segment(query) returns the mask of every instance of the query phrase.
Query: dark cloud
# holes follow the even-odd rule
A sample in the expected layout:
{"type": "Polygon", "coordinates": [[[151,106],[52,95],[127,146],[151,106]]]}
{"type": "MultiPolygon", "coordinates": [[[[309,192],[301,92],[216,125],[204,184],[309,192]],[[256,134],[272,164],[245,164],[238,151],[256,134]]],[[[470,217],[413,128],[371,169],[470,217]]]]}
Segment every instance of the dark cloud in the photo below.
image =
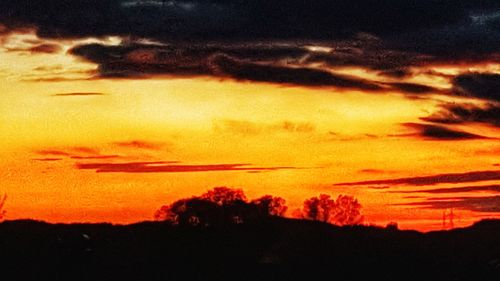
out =
{"type": "MultiPolygon", "coordinates": [[[[322,40],[349,36],[361,31],[381,35],[391,35],[472,23],[470,14],[494,12],[499,6],[496,1],[479,1],[466,0],[459,3],[449,0],[442,1],[432,0],[415,1],[407,0],[388,0],[383,2],[372,0],[341,0],[337,1],[319,0],[312,2],[306,2],[298,0],[276,0],[271,2],[263,0],[246,1],[222,0],[189,0],[165,1],[117,0],[101,1],[79,0],[5,0],[0,4],[0,21],[8,27],[25,26],[36,26],[40,35],[50,37],[78,37],[112,35],[129,35],[167,39],[181,39],[200,38],[208,40],[223,39],[311,39],[322,40]]],[[[481,24],[491,24],[484,19],[481,24]]]]}
{"type": "MultiPolygon", "coordinates": [[[[330,67],[357,66],[375,70],[384,75],[401,78],[411,74],[407,67],[445,63],[499,61],[500,33],[498,15],[500,2],[496,0],[466,0],[457,2],[453,0],[388,0],[384,1],[368,0],[309,1],[295,0],[256,0],[252,1],[228,0],[111,0],[107,1],[73,0],[5,0],[0,3],[0,21],[4,33],[14,28],[34,28],[41,38],[73,38],[115,36],[127,38],[128,43],[121,46],[102,46],[90,44],[73,49],[73,54],[99,64],[99,77],[136,77],[152,75],[207,75],[253,81],[306,85],[377,90],[382,85],[330,73],[330,67]],[[158,42],[147,46],[142,39],[158,42]],[[309,49],[305,46],[321,46],[320,50],[309,49]],[[135,46],[140,41],[143,46],[135,46]],[[319,66],[311,69],[311,64],[319,66]]],[[[466,94],[498,100],[498,95],[476,85],[496,78],[463,76],[455,80],[456,87],[466,94]]],[[[390,89],[419,94],[434,91],[425,85],[395,84],[390,89]]]]}
{"type": "Polygon", "coordinates": [[[417,94],[422,94],[434,92],[438,92],[439,91],[435,88],[428,86],[420,84],[412,83],[407,83],[401,82],[399,83],[386,83],[391,86],[392,86],[392,88],[396,89],[402,92],[417,94]]]}
{"type": "Polygon", "coordinates": [[[457,193],[480,192],[484,191],[489,192],[500,192],[500,185],[487,185],[485,186],[466,186],[458,187],[440,188],[432,189],[418,190],[396,191],[388,191],[388,193],[423,193],[436,194],[457,193]]]}
{"type": "Polygon", "coordinates": [[[429,122],[447,124],[456,124],[473,123],[475,122],[488,124],[496,127],[500,127],[500,106],[495,104],[487,104],[483,106],[479,106],[471,104],[463,104],[450,103],[441,105],[441,110],[427,117],[420,118],[421,120],[429,122]]]}
{"type": "Polygon", "coordinates": [[[248,164],[224,164],[202,165],[174,165],[170,163],[177,163],[175,162],[129,162],[125,163],[76,163],[76,169],[83,169],[94,170],[99,173],[171,173],[194,172],[228,171],[274,171],[284,169],[294,169],[294,167],[253,167],[248,164]]]}
{"type": "Polygon", "coordinates": [[[462,131],[456,130],[441,126],[417,123],[403,123],[404,126],[417,130],[419,134],[412,134],[400,135],[403,136],[413,136],[422,137],[429,140],[464,140],[483,139],[487,139],[488,137],[483,136],[462,131]]]}
{"type": "Polygon", "coordinates": [[[500,212],[500,196],[486,196],[484,197],[462,197],[440,198],[429,198],[425,201],[421,202],[416,202],[401,204],[395,204],[393,205],[408,206],[415,206],[423,208],[436,209],[456,209],[473,211],[478,212],[500,212]]]}
{"type": "Polygon", "coordinates": [[[468,73],[466,74],[459,75],[452,79],[453,87],[453,91],[458,95],[483,99],[500,102],[500,74],[488,73],[468,73]]]}
{"type": "Polygon", "coordinates": [[[374,82],[346,75],[336,74],[325,69],[306,67],[300,62],[300,56],[305,56],[306,50],[298,47],[275,47],[263,45],[245,45],[232,47],[202,46],[204,45],[178,47],[176,48],[134,44],[126,46],[107,46],[99,44],[89,44],[75,47],[69,52],[86,60],[99,64],[98,73],[99,77],[118,78],[142,78],[154,75],[179,76],[213,76],[244,81],[262,82],[295,85],[315,87],[332,87],[344,89],[354,89],[370,91],[379,91],[385,89],[374,82]],[[284,60],[289,60],[284,64],[279,62],[284,60]]]}
{"type": "Polygon", "coordinates": [[[254,63],[248,63],[221,56],[215,60],[216,66],[216,72],[220,71],[232,78],[238,80],[287,84],[294,85],[326,87],[330,86],[338,88],[355,89],[370,91],[379,91],[384,88],[374,83],[361,79],[345,75],[335,74],[324,70],[302,67],[293,67],[269,65],[254,63]]]}
{"type": "Polygon", "coordinates": [[[404,78],[412,76],[413,73],[410,70],[402,68],[404,69],[402,69],[394,68],[396,69],[391,69],[387,70],[379,71],[379,74],[384,76],[401,79],[402,78],[404,78]]]}
{"type": "Polygon", "coordinates": [[[104,93],[90,92],[73,92],[71,93],[62,93],[54,94],[51,96],[58,97],[63,97],[80,96],[101,96],[105,95],[104,93]]]}
{"type": "Polygon", "coordinates": [[[477,171],[461,173],[453,173],[432,175],[428,176],[412,177],[392,179],[377,180],[373,180],[354,182],[348,182],[333,184],[337,186],[343,185],[345,186],[366,185],[413,185],[417,186],[424,185],[432,185],[444,183],[455,183],[476,182],[496,180],[500,180],[500,170],[496,170],[492,171],[477,171]]]}

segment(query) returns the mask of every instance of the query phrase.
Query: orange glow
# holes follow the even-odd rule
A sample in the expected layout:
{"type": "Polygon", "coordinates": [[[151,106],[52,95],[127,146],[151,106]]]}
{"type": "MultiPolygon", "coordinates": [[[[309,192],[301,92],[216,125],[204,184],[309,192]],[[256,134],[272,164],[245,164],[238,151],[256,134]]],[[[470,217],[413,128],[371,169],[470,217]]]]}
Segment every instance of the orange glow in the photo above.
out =
{"type": "MultiPolygon", "coordinates": [[[[416,200],[407,194],[388,193],[386,189],[334,186],[333,183],[497,169],[500,131],[490,126],[478,125],[463,127],[469,132],[487,136],[491,139],[451,141],[435,141],[403,136],[414,132],[400,123],[415,122],[438,109],[438,101],[461,101],[461,98],[433,95],[426,99],[410,99],[396,92],[366,93],[361,91],[295,87],[204,78],[131,80],[125,79],[87,80],[96,69],[95,65],[77,60],[65,53],[29,55],[2,50],[0,54],[0,194],[7,193],[7,219],[32,218],[55,222],[100,222],[127,223],[152,219],[154,211],[160,206],[173,200],[201,193],[214,186],[242,187],[250,198],[266,194],[278,195],[287,199],[290,212],[301,206],[303,200],[320,193],[353,195],[361,202],[367,223],[382,224],[396,220],[401,227],[428,230],[441,228],[442,210],[426,209],[396,205],[416,200]],[[250,164],[254,167],[294,167],[282,169],[253,172],[243,170],[182,173],[98,173],[94,170],[77,169],[76,163],[178,161],[185,165],[250,164]],[[68,80],[54,82],[54,76],[68,80]],[[67,93],[91,93],[72,96],[67,93]]],[[[467,225],[482,217],[500,217],[499,214],[457,210],[456,226],[467,225]]],[[[442,79],[423,74],[410,78],[406,82],[428,82],[435,87],[446,89],[451,85],[442,79]]],[[[377,77],[367,71],[356,69],[344,69],[337,72],[367,78],[377,77]]],[[[457,73],[471,67],[436,67],[432,69],[444,73],[457,73]]],[[[500,73],[499,64],[488,64],[473,68],[500,73]]],[[[10,43],[16,45],[28,34],[11,38],[10,43]]],[[[63,41],[64,51],[78,42],[63,41]]],[[[118,44],[120,39],[108,38],[107,43],[118,44]]],[[[461,184],[438,184],[447,187],[461,184]]],[[[500,184],[497,179],[487,184],[500,184]]],[[[425,198],[430,194],[416,194],[425,198]]]]}

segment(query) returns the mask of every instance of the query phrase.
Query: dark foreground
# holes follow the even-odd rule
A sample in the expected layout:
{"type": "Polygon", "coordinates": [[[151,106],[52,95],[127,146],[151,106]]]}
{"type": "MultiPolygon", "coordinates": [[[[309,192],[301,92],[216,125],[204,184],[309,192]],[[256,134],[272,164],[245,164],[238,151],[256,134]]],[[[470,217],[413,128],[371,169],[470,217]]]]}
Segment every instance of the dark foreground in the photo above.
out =
{"type": "Polygon", "coordinates": [[[402,231],[371,227],[348,227],[342,228],[315,222],[274,218],[262,222],[213,228],[176,228],[166,224],[149,222],[123,226],[114,226],[107,224],[91,224],[57,225],[31,221],[10,221],[0,224],[0,280],[62,280],[66,281],[89,280],[120,280],[124,281],[159,280],[391,280],[440,280],[466,280],[477,281],[500,280],[500,221],[483,221],[471,227],[447,232],[433,232],[425,234],[412,231],[402,231]]]}

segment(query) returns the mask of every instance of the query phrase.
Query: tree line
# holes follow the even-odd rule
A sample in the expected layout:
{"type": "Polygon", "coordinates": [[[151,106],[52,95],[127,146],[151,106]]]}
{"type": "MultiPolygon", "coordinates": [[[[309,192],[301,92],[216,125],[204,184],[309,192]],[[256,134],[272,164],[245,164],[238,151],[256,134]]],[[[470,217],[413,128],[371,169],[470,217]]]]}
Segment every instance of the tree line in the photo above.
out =
{"type": "MultiPolygon", "coordinates": [[[[266,219],[273,217],[284,217],[288,209],[285,199],[277,196],[267,195],[252,200],[248,199],[242,189],[238,189],[226,187],[216,187],[198,196],[181,199],[160,207],[154,215],[155,220],[169,222],[175,225],[192,226],[207,226],[227,224],[235,224],[266,219]]],[[[318,196],[312,197],[304,201],[301,209],[295,216],[302,219],[314,220],[342,226],[359,224],[364,220],[361,211],[362,206],[355,197],[344,195],[340,195],[335,199],[325,193],[318,196]]]]}
{"type": "MultiPolygon", "coordinates": [[[[216,187],[198,196],[177,200],[167,205],[161,206],[154,214],[155,220],[168,222],[175,225],[194,226],[205,226],[242,223],[252,221],[267,219],[273,217],[285,217],[288,207],[285,199],[278,196],[266,195],[255,199],[249,200],[242,189],[238,189],[226,187],[216,187]]],[[[294,213],[294,217],[334,224],[339,226],[360,224],[363,220],[361,212],[362,207],[356,198],[346,195],[340,195],[335,199],[325,193],[318,196],[312,197],[304,201],[301,209],[294,213]]],[[[7,197],[5,193],[0,199],[0,221],[4,220],[6,212],[4,208],[7,197]]]]}

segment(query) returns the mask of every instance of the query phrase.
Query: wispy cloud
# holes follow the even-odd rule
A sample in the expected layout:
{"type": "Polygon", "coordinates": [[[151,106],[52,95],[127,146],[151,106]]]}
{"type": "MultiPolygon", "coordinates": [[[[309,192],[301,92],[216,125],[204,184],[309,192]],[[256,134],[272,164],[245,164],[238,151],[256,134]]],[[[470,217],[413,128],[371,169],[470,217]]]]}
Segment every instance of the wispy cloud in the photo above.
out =
{"type": "Polygon", "coordinates": [[[457,130],[442,126],[426,124],[418,123],[402,123],[403,126],[417,130],[419,132],[416,134],[402,134],[399,136],[415,136],[423,138],[429,140],[441,140],[445,141],[454,140],[465,140],[484,139],[488,139],[488,137],[463,131],[457,130]]]}
{"type": "Polygon", "coordinates": [[[398,206],[405,206],[418,207],[430,209],[450,209],[450,208],[480,212],[490,212],[495,213],[500,212],[500,196],[486,196],[482,197],[461,197],[439,198],[429,198],[424,201],[399,204],[392,204],[398,206]]]}
{"type": "Polygon", "coordinates": [[[63,156],[72,159],[81,159],[79,160],[88,159],[105,159],[118,158],[122,156],[115,154],[102,154],[99,149],[90,147],[82,146],[78,146],[76,147],[69,147],[62,149],[48,149],[35,151],[36,154],[44,156],[63,156]]]}
{"type": "Polygon", "coordinates": [[[150,150],[159,150],[163,148],[166,144],[167,143],[152,142],[141,140],[133,140],[131,141],[115,142],[114,144],[120,147],[133,148],[143,149],[150,150]]]}
{"type": "Polygon", "coordinates": [[[441,105],[441,111],[436,112],[429,116],[420,118],[421,120],[429,122],[447,124],[456,124],[479,123],[489,124],[496,127],[500,127],[500,105],[492,104],[488,104],[484,106],[479,106],[471,104],[464,104],[449,103],[441,105]]]}
{"type": "Polygon", "coordinates": [[[54,94],[51,96],[56,97],[64,97],[81,96],[102,96],[107,95],[103,93],[91,92],[73,92],[71,93],[60,93],[54,94]]]}
{"type": "Polygon", "coordinates": [[[54,54],[58,53],[62,51],[62,47],[58,44],[52,43],[44,43],[42,44],[35,45],[28,47],[22,47],[6,48],[7,51],[12,52],[28,53],[33,54],[54,54]]]}
{"type": "Polygon", "coordinates": [[[435,194],[458,193],[481,192],[500,192],[500,185],[487,185],[483,186],[468,186],[454,187],[442,188],[428,189],[416,190],[394,191],[388,191],[388,193],[398,193],[402,194],[409,193],[424,193],[435,194]]]}
{"type": "Polygon", "coordinates": [[[34,152],[37,154],[42,155],[46,155],[63,156],[71,156],[71,154],[65,151],[59,150],[55,150],[50,149],[46,150],[40,150],[34,152]]]}
{"type": "Polygon", "coordinates": [[[115,163],[78,163],[75,165],[77,169],[88,170],[94,170],[99,173],[175,173],[198,172],[227,171],[246,171],[250,172],[263,171],[273,171],[287,169],[297,169],[294,167],[254,167],[249,164],[220,164],[198,165],[184,165],[174,164],[178,162],[166,161],[161,161],[159,162],[137,162],[115,163]]]}
{"type": "Polygon", "coordinates": [[[32,160],[36,161],[47,162],[51,162],[63,160],[63,158],[33,158],[32,160]]]}
{"type": "Polygon", "coordinates": [[[253,135],[275,133],[281,132],[286,133],[303,133],[305,134],[314,132],[316,130],[316,126],[314,124],[307,122],[297,122],[285,120],[285,121],[273,123],[262,123],[243,120],[223,119],[225,120],[217,120],[213,122],[213,126],[214,130],[219,131],[226,132],[243,135],[253,135]]]}
{"type": "Polygon", "coordinates": [[[85,156],[75,156],[77,155],[69,157],[72,159],[77,159],[81,160],[85,159],[87,160],[94,159],[109,159],[122,157],[119,155],[103,155],[85,156]]]}
{"type": "Polygon", "coordinates": [[[500,180],[500,170],[493,170],[491,171],[475,171],[460,173],[452,173],[432,175],[428,176],[412,177],[400,178],[394,179],[374,180],[351,182],[336,183],[335,186],[339,186],[341,185],[345,186],[366,185],[413,185],[417,186],[424,185],[431,185],[443,183],[453,183],[476,182],[496,180],[500,180]]]}

